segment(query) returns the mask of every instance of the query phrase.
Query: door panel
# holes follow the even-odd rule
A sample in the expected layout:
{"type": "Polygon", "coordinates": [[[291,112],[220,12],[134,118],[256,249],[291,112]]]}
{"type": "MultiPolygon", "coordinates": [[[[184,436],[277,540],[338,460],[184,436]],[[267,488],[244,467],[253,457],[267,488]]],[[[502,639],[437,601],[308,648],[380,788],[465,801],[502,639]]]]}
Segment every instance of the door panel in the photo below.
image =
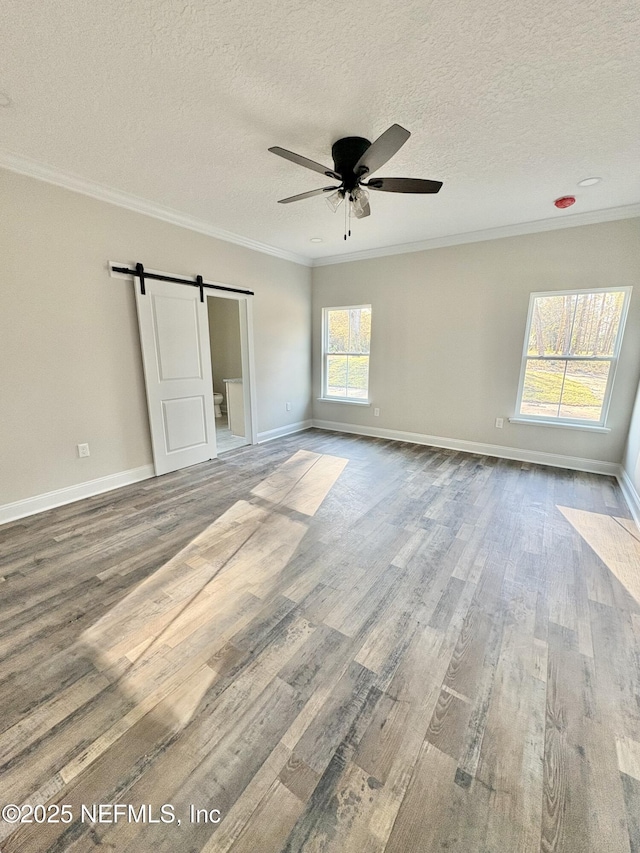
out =
{"type": "Polygon", "coordinates": [[[165,445],[167,453],[204,444],[207,439],[206,411],[203,397],[198,397],[162,400],[163,415],[165,434],[165,445]]]}
{"type": "Polygon", "coordinates": [[[202,348],[199,338],[197,310],[199,300],[188,300],[177,297],[168,297],[152,293],[150,295],[156,332],[156,347],[159,359],[159,381],[193,378],[198,379],[204,378],[200,356],[202,348]]]}
{"type": "Polygon", "coordinates": [[[200,302],[199,289],[161,281],[146,281],[146,295],[142,295],[136,282],[136,296],[155,469],[158,475],[183,468],[216,457],[215,426],[206,305],[200,302]]]}

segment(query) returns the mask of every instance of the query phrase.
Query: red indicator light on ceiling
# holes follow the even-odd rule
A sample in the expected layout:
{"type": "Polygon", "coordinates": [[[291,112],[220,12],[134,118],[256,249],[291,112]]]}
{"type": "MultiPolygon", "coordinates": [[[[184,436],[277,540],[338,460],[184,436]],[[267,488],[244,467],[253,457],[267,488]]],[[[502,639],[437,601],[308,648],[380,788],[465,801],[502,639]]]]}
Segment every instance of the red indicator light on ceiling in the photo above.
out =
{"type": "Polygon", "coordinates": [[[559,198],[554,201],[555,206],[560,209],[564,209],[570,207],[575,203],[576,199],[574,196],[565,196],[559,198]]]}

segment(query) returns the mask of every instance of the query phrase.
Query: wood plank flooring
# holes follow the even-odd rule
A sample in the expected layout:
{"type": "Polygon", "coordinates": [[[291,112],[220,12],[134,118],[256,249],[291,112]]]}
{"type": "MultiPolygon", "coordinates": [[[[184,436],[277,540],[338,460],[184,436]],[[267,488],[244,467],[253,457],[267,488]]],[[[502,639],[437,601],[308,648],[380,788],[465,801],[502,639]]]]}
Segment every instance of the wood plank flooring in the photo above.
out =
{"type": "Polygon", "coordinates": [[[312,430],[267,444],[233,451],[221,459],[0,527],[0,805],[17,804],[32,823],[0,823],[2,853],[49,851],[252,853],[431,853],[640,853],[640,539],[614,479],[429,448],[312,430]],[[69,821],[39,823],[64,803],[69,821]],[[89,819],[94,804],[105,804],[102,821],[89,819]],[[134,814],[114,813],[115,803],[131,805],[134,814]]]}

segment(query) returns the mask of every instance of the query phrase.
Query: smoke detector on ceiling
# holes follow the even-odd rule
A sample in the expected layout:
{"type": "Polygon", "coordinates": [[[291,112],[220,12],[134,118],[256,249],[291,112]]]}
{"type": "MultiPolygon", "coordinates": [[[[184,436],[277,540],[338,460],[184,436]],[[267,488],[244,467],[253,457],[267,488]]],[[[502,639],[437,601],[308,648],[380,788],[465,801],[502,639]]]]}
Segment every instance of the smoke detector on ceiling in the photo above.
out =
{"type": "Polygon", "coordinates": [[[568,208],[574,204],[577,199],[573,196],[564,196],[555,200],[554,204],[557,208],[562,209],[568,208]]]}

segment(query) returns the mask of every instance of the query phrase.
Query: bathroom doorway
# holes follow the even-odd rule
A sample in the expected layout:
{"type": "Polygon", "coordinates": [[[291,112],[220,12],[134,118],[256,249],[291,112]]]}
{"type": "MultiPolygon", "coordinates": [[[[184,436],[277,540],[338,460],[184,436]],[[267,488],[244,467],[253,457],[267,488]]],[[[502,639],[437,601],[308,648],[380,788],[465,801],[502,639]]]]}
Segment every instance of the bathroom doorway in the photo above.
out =
{"type": "Polygon", "coordinates": [[[209,325],[209,335],[213,382],[216,441],[218,455],[252,443],[251,404],[248,370],[246,301],[224,296],[207,296],[207,309],[209,325]]]}

